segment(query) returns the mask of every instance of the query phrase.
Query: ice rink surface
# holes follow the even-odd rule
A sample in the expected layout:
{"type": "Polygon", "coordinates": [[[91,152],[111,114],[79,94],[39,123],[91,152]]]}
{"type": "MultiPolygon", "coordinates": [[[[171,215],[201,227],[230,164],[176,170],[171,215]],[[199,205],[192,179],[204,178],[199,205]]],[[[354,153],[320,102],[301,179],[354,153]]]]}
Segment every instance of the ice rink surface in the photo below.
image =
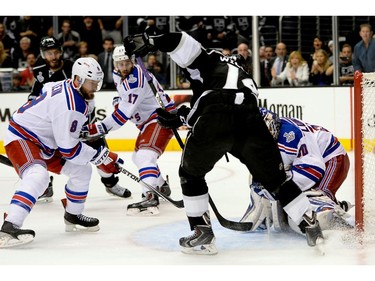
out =
{"type": "MultiPolygon", "coordinates": [[[[299,280],[316,280],[324,272],[333,277],[358,277],[358,274],[370,274],[375,272],[375,245],[362,245],[353,241],[345,231],[325,231],[325,255],[321,256],[314,249],[307,246],[305,237],[292,233],[284,233],[261,231],[250,233],[237,232],[223,228],[216,219],[211,210],[211,217],[219,253],[214,256],[185,255],[179,251],[178,238],[191,234],[184,210],[162,201],[159,208],[161,213],[156,216],[131,217],[126,215],[126,205],[141,199],[141,186],[123,174],[120,174],[120,183],[130,189],[133,194],[131,199],[122,199],[107,194],[98,173],[94,170],[84,215],[96,217],[100,220],[100,231],[95,233],[66,233],[63,218],[64,210],[60,201],[64,196],[64,188],[66,177],[54,174],[54,199],[52,203],[36,204],[22,227],[32,229],[36,232],[35,240],[31,243],[18,248],[0,250],[0,271],[15,272],[14,265],[19,266],[18,275],[27,277],[30,272],[38,276],[37,280],[44,280],[40,271],[51,270],[57,279],[68,270],[77,278],[83,274],[85,281],[92,273],[92,280],[106,280],[110,276],[123,279],[132,278],[171,280],[192,280],[197,275],[222,278],[242,278],[252,280],[259,274],[262,279],[273,274],[277,281],[285,273],[290,280],[294,276],[299,280]],[[131,278],[130,273],[137,275],[131,278]]],[[[220,212],[226,218],[239,221],[249,204],[248,171],[237,159],[229,155],[230,162],[221,159],[207,177],[210,193],[220,212]]],[[[181,152],[166,152],[159,160],[159,166],[163,175],[169,175],[172,192],[171,197],[178,201],[182,198],[178,175],[178,168],[181,152]]],[[[0,173],[0,209],[1,215],[8,210],[9,202],[20,180],[13,169],[1,164],[0,173]]],[[[349,176],[337,194],[338,200],[348,200],[354,204],[353,156],[350,152],[351,166],[349,176]]],[[[131,152],[120,153],[125,162],[124,167],[136,175],[136,168],[131,161],[131,152]]],[[[349,212],[354,215],[354,208],[349,212]]]]}

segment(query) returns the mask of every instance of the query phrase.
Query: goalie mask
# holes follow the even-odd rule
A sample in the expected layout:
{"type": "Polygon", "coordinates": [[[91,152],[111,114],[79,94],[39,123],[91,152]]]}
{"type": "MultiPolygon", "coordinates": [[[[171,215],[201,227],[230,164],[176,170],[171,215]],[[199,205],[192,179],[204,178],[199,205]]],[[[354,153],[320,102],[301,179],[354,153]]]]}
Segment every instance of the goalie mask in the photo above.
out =
{"type": "Polygon", "coordinates": [[[279,133],[280,129],[280,120],[276,113],[273,112],[268,110],[265,108],[259,108],[261,116],[262,116],[265,123],[269,131],[275,140],[279,139],[278,138],[279,133]]]}

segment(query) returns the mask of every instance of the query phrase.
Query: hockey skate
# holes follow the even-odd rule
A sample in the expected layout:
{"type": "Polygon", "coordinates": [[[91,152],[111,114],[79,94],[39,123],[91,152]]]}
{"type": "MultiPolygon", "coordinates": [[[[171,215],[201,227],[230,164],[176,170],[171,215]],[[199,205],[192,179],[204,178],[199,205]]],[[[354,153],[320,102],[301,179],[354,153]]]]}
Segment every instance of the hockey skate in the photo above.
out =
{"type": "Polygon", "coordinates": [[[5,220],[1,228],[0,235],[0,248],[5,248],[14,247],[22,245],[24,245],[33,241],[35,236],[35,232],[32,230],[25,229],[25,230],[20,229],[15,226],[10,222],[6,221],[5,220]]]}
{"type": "Polygon", "coordinates": [[[118,184],[119,180],[119,177],[115,176],[113,173],[110,177],[104,177],[102,174],[101,181],[104,185],[106,188],[106,192],[115,196],[123,198],[127,198],[131,197],[131,191],[123,187],[118,184]]]}
{"type": "Polygon", "coordinates": [[[194,229],[194,233],[189,236],[180,238],[179,242],[181,247],[181,251],[186,254],[209,255],[214,255],[218,252],[215,245],[215,238],[214,234],[210,225],[197,225],[194,229]]]}
{"type": "Polygon", "coordinates": [[[131,197],[132,194],[131,191],[123,187],[122,187],[118,184],[117,184],[112,187],[106,187],[106,192],[113,195],[120,197],[127,198],[131,197]]]}
{"type": "Polygon", "coordinates": [[[158,189],[163,195],[164,193],[164,195],[169,197],[171,194],[171,190],[169,185],[168,176],[167,179],[161,187],[158,187],[158,189]]]}
{"type": "Polygon", "coordinates": [[[313,211],[312,214],[311,218],[306,214],[303,215],[303,220],[299,226],[302,232],[306,234],[307,242],[308,246],[309,246],[313,247],[324,243],[324,240],[321,228],[317,219],[316,218],[316,212],[313,211]]]}
{"type": "Polygon", "coordinates": [[[53,176],[50,176],[50,179],[49,184],[47,188],[41,196],[39,196],[37,202],[40,203],[49,203],[53,201],[53,193],[54,195],[53,188],[53,176]]]}
{"type": "Polygon", "coordinates": [[[71,214],[65,211],[64,218],[64,219],[66,226],[65,231],[68,232],[82,231],[89,232],[94,232],[99,231],[99,220],[96,218],[88,217],[82,214],[76,215],[71,214]]]}
{"type": "Polygon", "coordinates": [[[127,215],[131,216],[136,215],[155,215],[159,214],[159,207],[158,209],[159,201],[158,196],[154,194],[151,192],[147,192],[143,199],[141,202],[134,203],[127,206],[127,215]]]}

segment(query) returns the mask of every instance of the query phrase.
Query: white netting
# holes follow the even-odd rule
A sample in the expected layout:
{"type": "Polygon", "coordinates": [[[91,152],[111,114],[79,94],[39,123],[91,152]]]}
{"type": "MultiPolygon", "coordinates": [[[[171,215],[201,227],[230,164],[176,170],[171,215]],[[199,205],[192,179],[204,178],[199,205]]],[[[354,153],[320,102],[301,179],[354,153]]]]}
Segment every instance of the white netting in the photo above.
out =
{"type": "Polygon", "coordinates": [[[368,238],[375,238],[375,73],[363,73],[362,86],[362,118],[361,116],[362,124],[362,129],[363,137],[362,141],[363,151],[362,157],[363,161],[363,197],[364,235],[368,238]]]}

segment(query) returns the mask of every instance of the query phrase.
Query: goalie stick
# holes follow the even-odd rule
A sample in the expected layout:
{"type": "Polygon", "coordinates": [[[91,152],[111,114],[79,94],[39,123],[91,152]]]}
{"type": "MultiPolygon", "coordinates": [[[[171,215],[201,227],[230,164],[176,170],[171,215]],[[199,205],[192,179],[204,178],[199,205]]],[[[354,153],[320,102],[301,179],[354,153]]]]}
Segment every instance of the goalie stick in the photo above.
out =
{"type": "Polygon", "coordinates": [[[13,167],[12,163],[11,162],[7,157],[0,154],[0,163],[4,164],[8,166],[13,167]]]}
{"type": "MultiPolygon", "coordinates": [[[[254,223],[250,222],[237,222],[228,220],[221,215],[217,209],[210,195],[209,196],[209,202],[220,224],[224,227],[232,230],[239,231],[250,231],[254,223]]],[[[182,208],[184,207],[183,200],[177,201],[176,201],[160,192],[159,190],[141,180],[141,179],[126,169],[122,167],[119,170],[133,180],[143,185],[147,188],[152,192],[161,197],[172,204],[176,207],[178,208],[182,208]]]]}

